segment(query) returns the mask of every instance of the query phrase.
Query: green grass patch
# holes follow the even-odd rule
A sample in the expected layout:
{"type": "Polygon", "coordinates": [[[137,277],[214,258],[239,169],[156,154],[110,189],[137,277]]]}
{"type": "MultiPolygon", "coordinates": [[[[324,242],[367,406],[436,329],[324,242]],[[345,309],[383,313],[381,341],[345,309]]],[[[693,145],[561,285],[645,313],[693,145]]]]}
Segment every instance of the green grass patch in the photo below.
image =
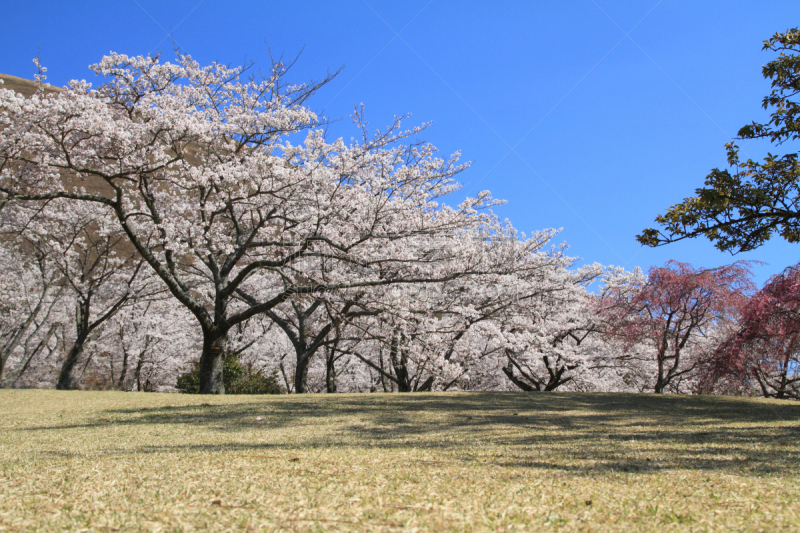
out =
{"type": "Polygon", "coordinates": [[[348,394],[293,396],[202,396],[134,393],[0,390],[0,531],[124,530],[183,531],[201,530],[300,531],[512,531],[800,531],[800,403],[738,398],[605,394],[531,393],[348,394]]]}

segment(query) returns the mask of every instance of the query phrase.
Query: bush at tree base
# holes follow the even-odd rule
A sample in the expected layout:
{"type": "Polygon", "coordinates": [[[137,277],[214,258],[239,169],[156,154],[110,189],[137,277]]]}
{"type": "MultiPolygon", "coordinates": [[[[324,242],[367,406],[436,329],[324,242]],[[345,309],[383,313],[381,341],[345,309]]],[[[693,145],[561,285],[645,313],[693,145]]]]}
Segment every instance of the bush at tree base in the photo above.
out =
{"type": "MultiPolygon", "coordinates": [[[[223,381],[226,394],[280,394],[284,392],[279,383],[276,373],[268,374],[242,365],[237,355],[228,355],[225,360],[223,370],[223,381]]],[[[192,394],[199,394],[200,390],[199,371],[199,362],[194,362],[190,371],[178,376],[176,387],[180,392],[192,394]]]]}

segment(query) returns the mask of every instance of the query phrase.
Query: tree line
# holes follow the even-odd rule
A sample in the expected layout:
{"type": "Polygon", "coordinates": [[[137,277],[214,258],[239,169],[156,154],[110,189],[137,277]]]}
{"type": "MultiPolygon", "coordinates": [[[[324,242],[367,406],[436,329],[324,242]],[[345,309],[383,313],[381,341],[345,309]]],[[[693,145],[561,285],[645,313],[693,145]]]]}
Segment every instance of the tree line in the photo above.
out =
{"type": "Polygon", "coordinates": [[[353,112],[356,136],[350,143],[326,137],[326,121],[306,103],[332,76],[306,84],[287,83],[288,66],[276,61],[266,75],[251,75],[247,67],[201,66],[186,54],[163,64],[158,58],[112,54],[90,67],[107,81],[97,88],[78,80],[58,92],[47,89],[41,67],[32,95],[0,88],[0,351],[0,385],[9,386],[103,387],[131,390],[182,388],[209,394],[256,391],[291,392],[482,390],[559,390],[761,394],[766,396],[798,397],[794,270],[788,270],[756,292],[747,263],[707,270],[674,261],[645,273],[596,264],[577,268],[564,245],[552,245],[558,231],[544,230],[526,236],[492,212],[500,202],[485,191],[452,207],[443,200],[458,191],[459,154],[440,159],[434,146],[419,139],[426,125],[404,129],[402,116],[383,130],[369,131],[362,107],[353,112]]]}

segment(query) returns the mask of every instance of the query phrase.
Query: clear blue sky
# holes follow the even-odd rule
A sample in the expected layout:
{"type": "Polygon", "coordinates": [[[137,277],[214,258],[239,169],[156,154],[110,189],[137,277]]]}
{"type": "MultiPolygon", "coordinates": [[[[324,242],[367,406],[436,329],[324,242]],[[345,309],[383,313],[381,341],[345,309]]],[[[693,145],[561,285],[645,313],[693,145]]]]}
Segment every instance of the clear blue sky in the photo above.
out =
{"type": "MultiPolygon", "coordinates": [[[[633,237],[669,206],[691,194],[713,167],[725,164],[724,144],[746,123],[766,116],[759,103],[770,88],[760,69],[772,56],[760,50],[763,39],[800,23],[800,3],[793,1],[746,2],[673,0],[540,2],[526,1],[409,1],[273,2],[116,0],[101,2],[29,1],[0,3],[0,72],[30,78],[36,72],[31,61],[39,49],[51,83],[58,86],[73,78],[94,79],[86,67],[111,50],[131,55],[164,52],[164,58],[172,58],[170,31],[178,45],[202,63],[214,61],[237,64],[248,58],[268,64],[267,47],[291,56],[305,49],[292,78],[303,82],[344,66],[343,72],[313,99],[312,106],[331,118],[348,118],[355,104],[364,102],[371,125],[382,128],[396,114],[412,113],[411,123],[434,122],[424,136],[446,155],[458,149],[474,166],[460,177],[466,194],[486,189],[509,202],[497,211],[524,232],[547,227],[564,228],[560,236],[583,261],[647,268],[673,258],[707,268],[740,259],[758,259],[770,264],[756,269],[758,283],[800,259],[800,246],[776,241],[756,251],[734,257],[716,251],[707,240],[683,242],[656,249],[642,248],[633,237]]],[[[770,146],[751,142],[741,152],[746,157],[761,158],[770,146]]],[[[350,138],[349,121],[343,120],[333,131],[350,138]]]]}

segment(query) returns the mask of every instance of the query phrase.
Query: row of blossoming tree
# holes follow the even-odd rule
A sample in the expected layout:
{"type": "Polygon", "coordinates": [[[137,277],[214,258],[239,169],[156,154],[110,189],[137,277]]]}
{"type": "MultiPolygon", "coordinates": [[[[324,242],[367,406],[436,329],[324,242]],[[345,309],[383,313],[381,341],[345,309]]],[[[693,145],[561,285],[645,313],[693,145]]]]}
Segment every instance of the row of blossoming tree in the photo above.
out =
{"type": "Polygon", "coordinates": [[[359,136],[349,144],[326,138],[326,123],[305,102],[330,78],[303,86],[285,83],[286,67],[277,62],[266,77],[245,79],[246,69],[201,65],[182,55],[175,64],[113,54],[90,68],[107,81],[97,89],[77,80],[60,91],[47,90],[40,76],[31,95],[0,88],[0,383],[6,386],[54,385],[61,389],[95,386],[142,390],[175,386],[177,376],[195,364],[198,392],[224,394],[226,361],[234,356],[252,371],[278,376],[287,392],[482,390],[567,390],[754,393],[797,397],[794,307],[770,316],[773,300],[793,287],[794,270],[755,295],[746,263],[706,271],[675,262],[644,274],[595,264],[577,268],[564,247],[551,245],[555,229],[522,235],[490,210],[499,203],[484,192],[452,208],[441,200],[457,192],[458,155],[437,159],[435,147],[416,139],[425,127],[403,130],[400,117],[386,129],[369,133],[361,108],[353,116],[359,136]]]}

